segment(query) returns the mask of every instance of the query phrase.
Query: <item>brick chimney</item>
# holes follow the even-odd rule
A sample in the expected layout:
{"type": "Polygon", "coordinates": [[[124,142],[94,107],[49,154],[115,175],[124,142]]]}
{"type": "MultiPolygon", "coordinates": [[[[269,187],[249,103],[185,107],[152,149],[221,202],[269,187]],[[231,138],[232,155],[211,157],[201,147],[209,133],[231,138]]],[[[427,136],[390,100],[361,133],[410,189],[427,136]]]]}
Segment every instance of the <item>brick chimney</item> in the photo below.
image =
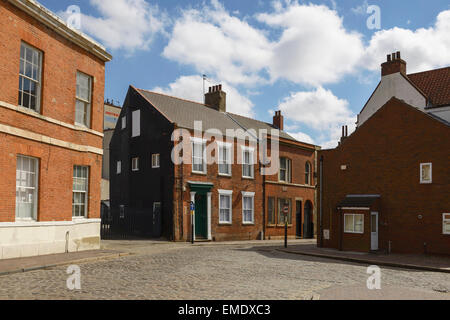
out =
{"type": "Polygon", "coordinates": [[[406,75],[406,63],[403,59],[402,61],[400,54],[400,51],[390,54],[387,55],[387,61],[381,65],[382,69],[382,77],[385,76],[396,73],[401,73],[405,75],[406,75]]]}
{"type": "Polygon", "coordinates": [[[211,108],[221,112],[226,112],[226,94],[222,89],[222,85],[215,85],[217,86],[209,87],[209,92],[205,94],[205,105],[206,105],[211,108]]]}
{"type": "Polygon", "coordinates": [[[273,118],[273,126],[279,129],[280,130],[284,130],[284,118],[281,114],[281,111],[277,111],[276,110],[275,115],[273,118]]]}

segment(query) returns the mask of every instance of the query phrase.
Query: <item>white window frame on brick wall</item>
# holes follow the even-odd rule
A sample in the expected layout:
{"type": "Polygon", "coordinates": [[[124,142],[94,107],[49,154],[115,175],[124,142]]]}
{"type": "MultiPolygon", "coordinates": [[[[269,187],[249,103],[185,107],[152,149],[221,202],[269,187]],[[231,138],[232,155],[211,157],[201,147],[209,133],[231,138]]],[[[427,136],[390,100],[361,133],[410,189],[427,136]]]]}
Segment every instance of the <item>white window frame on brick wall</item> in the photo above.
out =
{"type": "Polygon", "coordinates": [[[242,191],[242,223],[251,225],[255,224],[255,210],[254,201],[255,193],[253,192],[246,192],[242,191]],[[246,210],[245,205],[245,198],[251,198],[251,204],[252,206],[251,211],[252,217],[251,221],[247,220],[246,221],[245,212],[246,211],[250,210],[247,208],[246,210]]]}
{"type": "Polygon", "coordinates": [[[446,235],[450,235],[450,213],[443,213],[443,234],[446,235]],[[445,227],[448,227],[448,230],[446,230],[447,228],[445,227]]]}
{"type": "Polygon", "coordinates": [[[39,180],[39,159],[22,155],[17,155],[16,180],[16,221],[36,221],[37,219],[38,196],[39,180]],[[32,204],[32,208],[31,216],[21,216],[21,207],[23,204],[28,205],[32,204]]]}
{"type": "Polygon", "coordinates": [[[242,146],[242,177],[248,179],[254,179],[254,167],[255,161],[254,157],[255,149],[250,147],[246,147],[242,146]],[[245,175],[245,169],[248,165],[250,168],[250,176],[245,175]],[[249,154],[249,163],[245,163],[245,153],[248,152],[249,154]]]}
{"type": "Polygon", "coordinates": [[[420,166],[420,183],[423,184],[431,184],[432,182],[432,163],[421,163],[420,166]],[[425,166],[429,166],[430,170],[430,179],[428,180],[424,180],[423,178],[423,174],[424,168],[425,166]]]}
{"type": "Polygon", "coordinates": [[[43,53],[39,50],[23,42],[22,41],[20,51],[20,59],[19,82],[19,96],[18,105],[25,108],[32,110],[38,113],[40,112],[41,99],[42,65],[42,61],[43,53]],[[32,108],[31,101],[33,96],[35,99],[35,108],[32,108]],[[32,84],[35,88],[35,94],[32,94],[32,84]],[[28,57],[28,52],[31,52],[31,57],[28,57]],[[28,101],[27,105],[25,102],[25,97],[28,101]],[[27,59],[31,58],[31,61],[27,59]]]}
{"type": "Polygon", "coordinates": [[[88,128],[90,127],[90,123],[92,103],[92,77],[77,70],[76,77],[76,95],[75,118],[75,123],[76,125],[88,128]],[[81,85],[81,78],[88,81],[88,87],[84,89],[81,85]],[[79,121],[80,113],[83,119],[82,121],[79,121]]]}
{"type": "Polygon", "coordinates": [[[218,151],[218,171],[219,175],[224,176],[231,176],[232,174],[232,144],[230,143],[226,143],[217,141],[218,151]],[[223,155],[224,151],[222,150],[226,150],[226,158],[225,160],[223,155]],[[222,171],[223,167],[227,167],[227,172],[222,171]]]}
{"type": "Polygon", "coordinates": [[[116,172],[117,174],[121,174],[121,166],[122,162],[121,161],[117,161],[116,166],[116,172]]]}
{"type": "MultiPolygon", "coordinates": [[[[192,155],[191,159],[192,163],[192,173],[202,174],[206,174],[207,172],[207,168],[206,147],[206,140],[193,137],[191,137],[191,147],[192,155]],[[195,158],[199,159],[199,157],[195,157],[194,150],[194,145],[198,146],[202,144],[202,169],[204,170],[195,170],[194,167],[195,162],[194,161],[195,158]]],[[[199,165],[201,164],[197,164],[195,165],[199,165]]]]}
{"type": "Polygon", "coordinates": [[[152,168],[160,168],[160,154],[152,154],[152,168]]]}
{"type": "Polygon", "coordinates": [[[81,166],[75,165],[73,168],[73,191],[72,214],[72,218],[87,218],[88,214],[88,209],[89,187],[89,167],[85,166],[81,166]],[[80,203],[80,200],[76,201],[77,194],[79,196],[84,195],[84,201],[80,203]],[[80,214],[76,214],[77,207],[84,209],[80,214]],[[81,182],[83,182],[83,186],[81,182]]]}
{"type": "Polygon", "coordinates": [[[364,234],[364,214],[355,214],[347,213],[345,214],[344,215],[344,233],[359,234],[364,234]],[[355,218],[357,216],[361,216],[362,218],[362,231],[356,231],[356,227],[355,218]],[[352,226],[353,226],[352,230],[347,230],[346,227],[346,217],[350,217],[351,216],[353,217],[353,221],[352,226]]]}
{"type": "Polygon", "coordinates": [[[279,182],[291,183],[292,179],[292,160],[286,157],[280,157],[279,162],[280,160],[279,178],[279,182]],[[282,168],[281,162],[282,164],[282,159],[286,160],[285,161],[285,168],[282,168]],[[282,173],[283,169],[285,174],[285,179],[282,179],[282,173]]]}
{"type": "Polygon", "coordinates": [[[133,172],[139,171],[139,157],[135,157],[133,158],[132,159],[132,171],[135,171],[133,172]]]}
{"type": "Polygon", "coordinates": [[[121,120],[121,128],[122,130],[126,129],[126,119],[127,121],[126,117],[127,119],[126,115],[124,115],[121,120]]]}
{"type": "Polygon", "coordinates": [[[219,224],[224,224],[231,225],[232,223],[232,213],[233,201],[232,197],[233,191],[231,190],[218,190],[219,198],[219,224]],[[230,202],[229,200],[230,207],[228,208],[223,208],[221,205],[221,197],[229,197],[230,202]],[[229,212],[229,219],[228,221],[223,219],[222,218],[222,210],[228,210],[229,212]]]}
{"type": "Polygon", "coordinates": [[[141,114],[140,110],[136,110],[132,112],[132,137],[139,137],[141,133],[141,114]]]}

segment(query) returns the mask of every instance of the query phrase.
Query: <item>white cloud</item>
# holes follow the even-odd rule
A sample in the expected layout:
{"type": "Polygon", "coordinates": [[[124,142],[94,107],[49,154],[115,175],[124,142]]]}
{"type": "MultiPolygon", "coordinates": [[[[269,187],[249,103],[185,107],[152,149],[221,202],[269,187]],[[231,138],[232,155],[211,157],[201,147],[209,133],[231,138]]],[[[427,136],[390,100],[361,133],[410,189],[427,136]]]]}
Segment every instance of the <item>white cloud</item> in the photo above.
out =
{"type": "Polygon", "coordinates": [[[296,83],[317,86],[338,81],[344,75],[353,72],[358,61],[363,52],[363,47],[360,34],[346,31],[337,12],[323,5],[301,5],[296,2],[285,1],[285,3],[273,2],[274,12],[256,15],[257,20],[265,24],[269,29],[255,28],[245,20],[232,15],[216,0],[212,0],[210,6],[205,6],[201,9],[186,9],[181,17],[175,24],[168,44],[162,53],[165,57],[183,64],[194,66],[198,72],[207,73],[230,83],[237,84],[252,85],[266,83],[270,80],[287,79],[296,83]],[[269,33],[281,31],[281,36],[275,41],[269,41],[269,33]]]}
{"type": "Polygon", "coordinates": [[[268,63],[270,53],[268,40],[260,31],[252,27],[246,22],[229,14],[217,0],[211,0],[212,6],[206,6],[201,9],[190,9],[183,12],[183,16],[175,24],[169,42],[163,53],[165,57],[183,64],[192,65],[200,72],[216,77],[223,81],[235,84],[251,84],[262,80],[258,74],[262,67],[268,63]]]}
{"type": "Polygon", "coordinates": [[[152,5],[144,0],[116,0],[112,1],[94,0],[90,0],[90,4],[99,11],[101,17],[96,17],[82,14],[81,21],[81,25],[82,31],[87,33],[96,38],[109,49],[123,49],[129,52],[133,52],[136,50],[148,50],[156,34],[160,33],[164,33],[164,28],[167,20],[165,14],[161,13],[156,5],[152,5]]]}
{"type": "Polygon", "coordinates": [[[308,135],[304,133],[300,132],[294,132],[296,133],[290,132],[288,132],[288,134],[297,140],[303,142],[311,144],[315,144],[314,140],[308,135]]]}
{"type": "MultiPolygon", "coordinates": [[[[325,147],[335,147],[341,135],[341,125],[349,125],[350,131],[354,130],[356,120],[356,116],[349,108],[348,101],[338,98],[329,90],[320,87],[313,91],[296,92],[287,97],[279,104],[278,108],[285,115],[285,119],[299,123],[302,127],[311,129],[315,136],[314,142],[325,147]]],[[[305,135],[301,132],[297,134],[300,138],[305,135]]],[[[296,133],[291,134],[295,137],[296,133]]]]}
{"type": "Polygon", "coordinates": [[[351,7],[351,12],[357,15],[365,15],[367,14],[367,10],[369,6],[368,2],[369,1],[365,0],[362,4],[356,7],[352,8],[351,7]]]}
{"type": "Polygon", "coordinates": [[[450,64],[450,10],[440,12],[435,23],[432,27],[413,30],[405,29],[396,27],[388,30],[382,30],[375,33],[372,37],[364,55],[361,60],[361,64],[366,68],[375,71],[380,71],[380,64],[385,61],[386,55],[392,52],[401,51],[402,57],[408,64],[408,73],[429,70],[435,68],[446,66],[450,64]]]}
{"type": "Polygon", "coordinates": [[[337,12],[324,5],[301,5],[294,3],[279,11],[272,13],[265,13],[257,16],[258,20],[273,28],[281,28],[283,32],[279,40],[273,44],[271,59],[267,67],[273,80],[284,78],[296,83],[317,86],[338,81],[345,75],[353,72],[364,50],[361,39],[362,35],[354,32],[349,32],[343,27],[342,18],[338,16],[337,12]]]}
{"type": "MultiPolygon", "coordinates": [[[[203,80],[201,76],[192,75],[194,76],[183,76],[179,78],[174,82],[170,84],[165,88],[159,87],[152,89],[152,91],[158,92],[184,99],[202,103],[204,102],[203,89],[203,80]]],[[[227,111],[245,116],[254,117],[253,109],[253,103],[246,97],[240,94],[236,88],[226,83],[223,83],[223,89],[227,94],[227,111]]]]}

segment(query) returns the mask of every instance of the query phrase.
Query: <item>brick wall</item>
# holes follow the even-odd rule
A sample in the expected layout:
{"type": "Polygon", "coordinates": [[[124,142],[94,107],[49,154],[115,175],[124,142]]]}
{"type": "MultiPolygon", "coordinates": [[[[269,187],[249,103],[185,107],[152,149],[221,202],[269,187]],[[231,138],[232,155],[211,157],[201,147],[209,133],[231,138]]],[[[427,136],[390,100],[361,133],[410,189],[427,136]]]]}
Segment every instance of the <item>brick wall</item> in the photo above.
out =
{"type": "Polygon", "coordinates": [[[450,236],[442,233],[442,214],[450,211],[450,140],[446,139],[450,132],[450,127],[399,100],[393,98],[366,122],[337,149],[321,151],[319,155],[324,157],[323,191],[323,229],[330,229],[330,240],[324,240],[324,246],[338,248],[339,231],[336,206],[348,194],[381,194],[379,207],[380,219],[379,246],[381,250],[387,250],[390,241],[393,252],[438,253],[450,253],[450,236]],[[433,184],[420,184],[420,163],[433,163],[433,184]],[[347,165],[347,170],[341,170],[341,165],[347,165]]]}
{"type": "MultiPolygon", "coordinates": [[[[22,40],[43,52],[42,84],[40,116],[74,125],[75,116],[76,72],[80,71],[93,77],[91,129],[98,132],[103,130],[104,70],[104,62],[74,44],[5,1],[0,1],[0,75],[0,101],[16,107],[18,103],[20,48],[22,40]]],[[[72,220],[72,199],[73,165],[81,165],[90,166],[89,189],[89,218],[98,218],[100,207],[101,155],[81,152],[33,141],[23,138],[1,133],[0,138],[0,147],[3,152],[0,156],[0,169],[3,178],[0,184],[0,221],[10,222],[15,220],[16,160],[18,154],[39,158],[40,162],[39,181],[38,221],[72,220]]],[[[95,134],[66,127],[4,107],[0,107],[0,124],[6,125],[74,144],[102,148],[102,137],[95,134]]]]}
{"type": "MultiPolygon", "coordinates": [[[[280,144],[279,148],[280,157],[284,157],[291,160],[291,183],[279,183],[279,178],[278,174],[266,176],[266,238],[275,239],[284,237],[285,231],[284,225],[278,224],[278,218],[279,212],[278,203],[278,199],[290,199],[292,206],[291,210],[292,214],[292,223],[288,227],[288,237],[295,238],[297,233],[298,223],[296,216],[297,206],[296,201],[301,201],[301,221],[305,222],[305,205],[307,201],[311,201],[313,211],[315,207],[315,180],[314,178],[315,154],[314,148],[303,149],[295,145],[280,144]],[[275,224],[270,224],[268,219],[268,200],[269,196],[275,198],[275,224]],[[306,185],[305,170],[305,165],[308,161],[311,166],[311,181],[309,186],[306,185]],[[269,183],[274,181],[276,184],[269,183]]],[[[316,225],[316,220],[314,215],[313,218],[314,228],[316,225]]],[[[303,236],[303,226],[301,226],[302,234],[303,236]]]]}

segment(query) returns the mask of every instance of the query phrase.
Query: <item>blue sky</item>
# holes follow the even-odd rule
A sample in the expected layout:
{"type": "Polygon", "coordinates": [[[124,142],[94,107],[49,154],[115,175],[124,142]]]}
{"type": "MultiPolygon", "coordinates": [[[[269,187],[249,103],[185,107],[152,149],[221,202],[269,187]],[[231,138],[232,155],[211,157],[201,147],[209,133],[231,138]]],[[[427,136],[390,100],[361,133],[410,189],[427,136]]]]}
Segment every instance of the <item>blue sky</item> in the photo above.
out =
{"type": "Polygon", "coordinates": [[[106,67],[106,98],[122,102],[130,84],[140,88],[158,91],[196,101],[202,101],[202,74],[208,75],[212,85],[222,83],[228,99],[228,110],[269,122],[275,110],[282,109],[287,131],[299,139],[326,147],[336,146],[342,125],[349,125],[352,130],[357,115],[380,80],[380,66],[388,53],[400,51],[408,64],[408,72],[417,72],[450,65],[450,7],[448,0],[368,1],[355,0],[277,1],[253,0],[112,0],[108,1],[96,0],[41,0],[42,4],[67,19],[69,5],[78,5],[81,11],[81,30],[105,45],[115,58],[106,67]],[[368,10],[378,6],[380,29],[368,27],[367,21],[378,22],[372,18],[378,11],[368,10]]]}

